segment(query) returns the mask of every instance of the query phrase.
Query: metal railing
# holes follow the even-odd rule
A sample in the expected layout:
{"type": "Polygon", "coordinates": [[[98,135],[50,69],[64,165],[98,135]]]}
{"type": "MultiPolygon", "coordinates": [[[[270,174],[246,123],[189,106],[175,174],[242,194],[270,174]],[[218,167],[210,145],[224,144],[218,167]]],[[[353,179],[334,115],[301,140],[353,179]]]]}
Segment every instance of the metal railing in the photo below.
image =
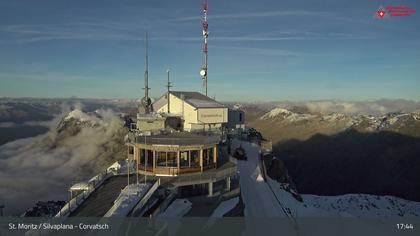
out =
{"type": "Polygon", "coordinates": [[[188,133],[184,135],[179,133],[179,135],[175,134],[171,137],[168,135],[166,138],[165,134],[145,136],[139,135],[131,131],[128,135],[128,139],[130,142],[141,143],[151,144],[164,145],[172,145],[181,146],[207,144],[214,144],[218,143],[221,139],[221,135],[217,134],[209,133],[199,133],[191,134],[193,133],[188,133]]]}
{"type": "Polygon", "coordinates": [[[228,177],[235,176],[237,173],[237,169],[236,164],[235,166],[227,167],[223,169],[216,169],[212,171],[209,171],[195,174],[179,175],[172,183],[175,185],[184,185],[194,183],[200,183],[215,182],[224,179],[228,177]]]}
{"type": "Polygon", "coordinates": [[[60,210],[55,216],[56,217],[65,217],[67,216],[78,207],[88,198],[90,194],[98,188],[104,181],[112,176],[120,174],[119,173],[119,169],[114,170],[116,171],[110,171],[106,170],[100,173],[89,180],[88,184],[88,188],[68,201],[60,210]]]}

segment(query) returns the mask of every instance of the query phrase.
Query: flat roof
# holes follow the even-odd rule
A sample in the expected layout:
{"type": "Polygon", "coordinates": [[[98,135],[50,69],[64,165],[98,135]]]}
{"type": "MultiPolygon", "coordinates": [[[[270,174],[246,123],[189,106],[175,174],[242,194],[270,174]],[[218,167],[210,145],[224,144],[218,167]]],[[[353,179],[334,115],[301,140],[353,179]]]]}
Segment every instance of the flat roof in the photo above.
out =
{"type": "Polygon", "coordinates": [[[197,108],[227,108],[225,105],[220,103],[213,99],[198,92],[182,91],[170,91],[171,94],[183,100],[189,104],[197,108]]]}

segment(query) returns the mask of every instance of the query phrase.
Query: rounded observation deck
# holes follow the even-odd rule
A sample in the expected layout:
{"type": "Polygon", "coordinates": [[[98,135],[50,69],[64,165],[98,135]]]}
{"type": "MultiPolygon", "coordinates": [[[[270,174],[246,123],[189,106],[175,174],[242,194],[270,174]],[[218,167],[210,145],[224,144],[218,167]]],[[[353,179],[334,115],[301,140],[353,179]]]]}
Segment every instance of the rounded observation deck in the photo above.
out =
{"type": "Polygon", "coordinates": [[[146,136],[138,135],[132,135],[129,139],[128,145],[129,147],[129,156],[137,162],[137,172],[144,174],[162,176],[177,176],[182,174],[202,172],[210,169],[217,168],[217,162],[219,154],[219,150],[218,145],[221,139],[220,134],[208,133],[175,132],[168,134],[162,134],[146,136]]]}

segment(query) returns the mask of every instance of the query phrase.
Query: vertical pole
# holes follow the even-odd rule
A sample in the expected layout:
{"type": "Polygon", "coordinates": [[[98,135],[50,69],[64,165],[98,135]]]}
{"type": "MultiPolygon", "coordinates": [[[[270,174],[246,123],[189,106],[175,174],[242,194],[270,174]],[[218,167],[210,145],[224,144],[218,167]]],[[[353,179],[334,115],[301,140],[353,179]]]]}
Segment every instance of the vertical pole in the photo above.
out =
{"type": "MultiPolygon", "coordinates": [[[[128,187],[130,183],[129,179],[130,173],[130,165],[129,160],[130,162],[129,156],[128,154],[127,163],[127,179],[128,183],[127,185],[128,187]]],[[[129,147],[130,149],[130,146],[129,147]]]]}
{"type": "Polygon", "coordinates": [[[191,150],[189,150],[188,153],[188,157],[189,167],[191,167],[191,150]]]}
{"type": "Polygon", "coordinates": [[[130,181],[130,173],[129,162],[129,158],[127,161],[127,186],[129,189],[130,181]]]}
{"type": "Polygon", "coordinates": [[[165,160],[165,164],[166,168],[168,165],[168,152],[164,152],[166,153],[165,158],[166,158],[165,160]]]}
{"type": "Polygon", "coordinates": [[[208,195],[209,197],[213,196],[213,182],[209,182],[208,185],[208,195]]]}
{"type": "Polygon", "coordinates": [[[153,150],[153,172],[155,172],[156,166],[156,152],[157,151],[153,150]]]}
{"type": "Polygon", "coordinates": [[[145,97],[147,102],[148,96],[149,98],[148,94],[149,90],[148,83],[148,68],[149,70],[148,61],[148,32],[146,32],[145,41],[145,76],[144,74],[145,79],[145,97]]]}
{"type": "Polygon", "coordinates": [[[139,167],[140,151],[135,145],[134,149],[134,153],[136,158],[136,182],[138,186],[139,183],[139,167]]]}
{"type": "Polygon", "coordinates": [[[206,0],[204,4],[203,5],[203,11],[204,15],[202,24],[203,28],[204,48],[203,47],[204,58],[204,62],[203,69],[204,74],[202,74],[203,78],[203,85],[205,88],[205,95],[208,96],[208,23],[207,19],[208,5],[207,0],[206,0]]]}
{"type": "MultiPolygon", "coordinates": [[[[71,213],[71,203],[72,197],[71,199],[71,194],[70,192],[69,199],[70,197],[69,202],[69,213],[71,213]]],[[[77,200],[77,199],[76,198],[76,200],[77,200]]]]}
{"type": "Polygon", "coordinates": [[[178,147],[177,154],[177,165],[178,175],[180,172],[180,151],[178,147]]]}
{"type": "Polygon", "coordinates": [[[148,158],[148,149],[145,149],[145,170],[144,181],[146,185],[147,179],[147,172],[148,158]]]}
{"type": "Polygon", "coordinates": [[[203,172],[203,148],[204,147],[200,146],[200,164],[201,172],[203,172]]]}
{"type": "Polygon", "coordinates": [[[170,81],[170,69],[168,69],[167,72],[167,112],[170,113],[170,88],[172,87],[170,81]]]}
{"type": "Polygon", "coordinates": [[[216,169],[217,166],[217,144],[214,145],[213,156],[213,162],[216,169]]]}
{"type": "Polygon", "coordinates": [[[230,191],[231,183],[231,178],[229,175],[226,179],[226,188],[229,192],[230,191]]]}

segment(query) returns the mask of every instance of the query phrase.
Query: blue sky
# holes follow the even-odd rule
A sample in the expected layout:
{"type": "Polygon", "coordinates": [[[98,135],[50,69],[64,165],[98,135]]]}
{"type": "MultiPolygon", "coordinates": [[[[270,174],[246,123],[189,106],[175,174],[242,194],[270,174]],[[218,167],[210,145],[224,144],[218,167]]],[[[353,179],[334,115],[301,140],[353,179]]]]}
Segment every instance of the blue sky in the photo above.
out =
{"type": "MultiPolygon", "coordinates": [[[[307,1],[249,0],[209,0],[209,95],[221,100],[237,101],[314,100],[328,99],[351,100],[367,100],[383,98],[399,98],[420,100],[420,17],[418,12],[409,17],[390,17],[381,21],[373,17],[379,6],[405,5],[420,11],[420,4],[415,1],[348,1],[326,0],[307,1]]],[[[175,90],[191,90],[202,91],[202,84],[198,72],[202,65],[201,10],[201,1],[186,0],[124,1],[84,1],[68,0],[34,1],[2,0],[0,4],[0,97],[68,97],[73,96],[95,98],[136,98],[142,95],[144,64],[144,33],[149,31],[151,95],[157,97],[165,90],[166,68],[170,68],[175,90]]]]}

